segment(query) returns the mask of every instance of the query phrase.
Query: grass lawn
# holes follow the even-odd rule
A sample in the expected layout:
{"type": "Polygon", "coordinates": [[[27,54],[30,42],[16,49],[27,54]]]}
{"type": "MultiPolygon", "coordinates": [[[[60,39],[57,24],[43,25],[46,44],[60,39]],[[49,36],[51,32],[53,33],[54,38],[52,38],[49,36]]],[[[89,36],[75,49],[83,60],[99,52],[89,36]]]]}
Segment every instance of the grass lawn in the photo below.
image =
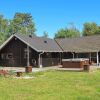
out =
{"type": "Polygon", "coordinates": [[[0,77],[0,100],[100,100],[100,70],[97,71],[89,73],[85,72],[75,72],[57,71],[50,71],[34,73],[30,74],[31,76],[35,76],[35,78],[33,79],[20,79],[8,78],[0,77]]]}

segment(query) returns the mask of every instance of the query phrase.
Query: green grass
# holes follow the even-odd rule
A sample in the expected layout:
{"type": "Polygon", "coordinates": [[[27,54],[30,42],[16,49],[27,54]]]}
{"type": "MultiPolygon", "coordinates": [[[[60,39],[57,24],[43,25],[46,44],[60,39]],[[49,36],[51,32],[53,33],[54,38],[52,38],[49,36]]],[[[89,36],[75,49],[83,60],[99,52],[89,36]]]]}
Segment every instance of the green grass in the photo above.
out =
{"type": "Polygon", "coordinates": [[[0,77],[0,100],[100,100],[100,69],[99,71],[91,72],[92,73],[82,72],[74,72],[56,71],[51,71],[41,72],[30,74],[28,75],[32,76],[36,76],[35,77],[34,79],[20,79],[8,78],[0,77]]]}

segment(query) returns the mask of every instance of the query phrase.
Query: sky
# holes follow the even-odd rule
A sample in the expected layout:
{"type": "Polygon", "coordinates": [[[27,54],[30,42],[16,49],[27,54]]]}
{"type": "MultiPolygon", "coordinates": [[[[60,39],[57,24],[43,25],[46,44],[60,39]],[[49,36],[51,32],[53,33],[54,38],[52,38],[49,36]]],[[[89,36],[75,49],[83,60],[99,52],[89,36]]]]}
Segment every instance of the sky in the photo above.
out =
{"type": "Polygon", "coordinates": [[[100,22],[100,0],[0,0],[0,14],[3,14],[5,18],[12,19],[15,13],[18,12],[27,13],[31,13],[34,19],[34,21],[36,25],[36,29],[37,29],[36,33],[38,36],[42,36],[44,31],[48,32],[50,38],[53,38],[55,34],[59,29],[67,27],[71,24],[69,23],[74,23],[75,26],[81,31],[82,31],[83,25],[86,22],[96,22],[99,26],[100,22]]]}

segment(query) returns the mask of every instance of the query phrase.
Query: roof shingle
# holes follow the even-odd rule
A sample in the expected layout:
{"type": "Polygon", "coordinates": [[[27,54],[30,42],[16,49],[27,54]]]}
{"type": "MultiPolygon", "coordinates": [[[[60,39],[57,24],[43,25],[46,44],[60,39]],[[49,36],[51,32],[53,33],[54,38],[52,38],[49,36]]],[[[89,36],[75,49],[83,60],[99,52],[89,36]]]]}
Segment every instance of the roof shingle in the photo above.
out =
{"type": "Polygon", "coordinates": [[[100,51],[100,35],[96,35],[92,36],[89,36],[77,38],[70,38],[60,39],[56,39],[57,43],[60,45],[64,52],[96,52],[100,51]]]}
{"type": "Polygon", "coordinates": [[[31,47],[40,52],[62,52],[62,50],[61,49],[55,41],[55,40],[49,38],[41,37],[31,36],[33,37],[30,36],[18,34],[15,34],[16,37],[24,41],[30,45],[31,47]]]}

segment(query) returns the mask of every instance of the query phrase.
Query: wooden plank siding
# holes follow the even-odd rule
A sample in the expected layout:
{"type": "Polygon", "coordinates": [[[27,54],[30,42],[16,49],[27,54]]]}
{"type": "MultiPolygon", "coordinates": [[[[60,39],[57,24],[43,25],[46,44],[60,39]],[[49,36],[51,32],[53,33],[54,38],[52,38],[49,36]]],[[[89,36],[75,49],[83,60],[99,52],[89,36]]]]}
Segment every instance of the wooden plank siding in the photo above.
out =
{"type": "MultiPolygon", "coordinates": [[[[24,53],[28,51],[27,50],[27,45],[21,41],[17,38],[15,38],[17,37],[13,38],[10,42],[5,45],[7,46],[4,46],[0,52],[0,66],[15,67],[23,67],[27,66],[27,52],[26,54],[24,53]]],[[[45,53],[41,56],[42,60],[42,65],[45,66],[51,66],[58,65],[60,62],[60,53],[55,53],[47,52],[49,53],[45,53]]],[[[29,48],[29,60],[30,66],[37,67],[38,67],[38,64],[39,52],[38,52],[31,48],[29,48]]]]}
{"type": "MultiPolygon", "coordinates": [[[[27,54],[25,58],[25,51],[27,47],[28,46],[19,40],[20,39],[15,38],[11,40],[0,52],[0,66],[15,67],[20,67],[27,66],[27,54]],[[10,58],[6,56],[10,56],[8,55],[12,54],[12,57],[10,58]],[[5,56],[2,60],[2,55],[5,56]]],[[[37,60],[38,55],[37,52],[30,48],[30,63],[33,67],[32,62],[31,60],[35,58],[37,62],[38,58],[37,60]]]]}
{"type": "Polygon", "coordinates": [[[47,53],[49,52],[45,53],[42,55],[42,61],[41,61],[43,66],[45,67],[50,66],[55,66],[60,64],[60,53],[47,53]]]}

